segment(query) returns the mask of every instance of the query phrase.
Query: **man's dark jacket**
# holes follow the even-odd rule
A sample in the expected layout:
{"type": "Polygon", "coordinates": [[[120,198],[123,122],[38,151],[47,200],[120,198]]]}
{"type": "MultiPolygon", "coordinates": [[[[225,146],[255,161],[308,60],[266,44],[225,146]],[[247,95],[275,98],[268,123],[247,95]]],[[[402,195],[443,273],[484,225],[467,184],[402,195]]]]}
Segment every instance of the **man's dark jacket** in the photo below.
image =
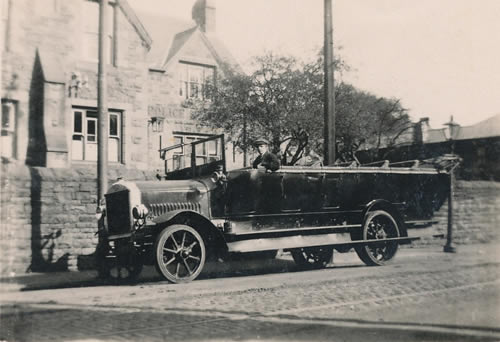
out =
{"type": "Polygon", "coordinates": [[[273,154],[269,152],[265,152],[263,155],[259,155],[254,161],[253,164],[253,168],[258,168],[259,164],[266,168],[266,170],[268,170],[275,171],[279,169],[280,165],[280,163],[276,155],[273,154]]]}

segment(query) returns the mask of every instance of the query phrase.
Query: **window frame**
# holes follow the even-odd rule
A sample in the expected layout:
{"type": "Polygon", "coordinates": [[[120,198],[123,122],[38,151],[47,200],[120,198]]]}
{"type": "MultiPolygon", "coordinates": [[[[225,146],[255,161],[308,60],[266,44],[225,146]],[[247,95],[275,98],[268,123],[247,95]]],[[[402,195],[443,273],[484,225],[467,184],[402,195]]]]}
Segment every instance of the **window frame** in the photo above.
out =
{"type": "Polygon", "coordinates": [[[187,62],[185,61],[179,61],[178,81],[179,81],[178,95],[185,100],[196,98],[204,100],[209,100],[206,94],[206,86],[210,83],[208,82],[215,83],[216,71],[216,67],[212,65],[207,65],[187,62]],[[194,76],[198,73],[197,77],[194,76]]]}
{"type": "Polygon", "coordinates": [[[16,117],[17,105],[16,101],[9,100],[5,99],[2,99],[2,108],[0,122],[0,128],[2,132],[2,136],[4,131],[12,134],[16,132],[16,117]],[[4,127],[4,107],[9,109],[8,110],[8,120],[8,124],[9,125],[4,127]]]}
{"type": "MultiPolygon", "coordinates": [[[[86,144],[98,144],[98,129],[99,121],[97,115],[97,109],[91,108],[73,107],[71,120],[72,126],[71,137],[71,141],[73,141],[75,136],[80,136],[83,145],[82,148],[82,159],[74,159],[74,152],[72,147],[71,154],[71,158],[73,162],[94,162],[94,160],[86,159],[86,144]],[[88,122],[90,121],[95,122],[95,141],[88,141],[88,122]],[[76,113],[81,113],[81,132],[75,131],[75,125],[76,113]]],[[[109,141],[113,139],[118,141],[117,161],[109,161],[112,163],[117,163],[124,164],[123,147],[124,140],[123,135],[123,111],[117,110],[108,110],[107,114],[108,120],[108,145],[109,147],[109,141]],[[116,124],[117,134],[111,134],[111,117],[113,116],[117,117],[116,124]]],[[[108,160],[110,160],[109,155],[110,150],[108,149],[108,160]]]]}
{"type": "MultiPolygon", "coordinates": [[[[214,135],[212,134],[206,134],[182,132],[173,132],[174,143],[173,145],[179,144],[179,142],[175,142],[176,139],[180,139],[180,143],[187,144],[180,147],[183,151],[174,150],[172,156],[172,170],[180,169],[191,166],[191,151],[190,146],[186,145],[194,141],[203,140],[214,135]]],[[[219,146],[216,143],[215,153],[210,153],[210,149],[206,142],[200,145],[196,145],[196,159],[197,157],[196,165],[200,165],[205,164],[213,157],[218,157],[222,158],[222,152],[218,150],[219,146]],[[202,150],[200,154],[200,149],[202,150]],[[203,161],[200,163],[201,159],[203,161]]]]}
{"type": "Polygon", "coordinates": [[[18,124],[17,119],[18,101],[9,99],[2,99],[2,108],[0,114],[0,154],[2,157],[13,158],[17,158],[17,130],[18,124]],[[4,121],[4,117],[5,113],[4,109],[8,110],[7,111],[7,120],[4,121]],[[5,126],[3,125],[5,122],[9,123],[5,126]]]}

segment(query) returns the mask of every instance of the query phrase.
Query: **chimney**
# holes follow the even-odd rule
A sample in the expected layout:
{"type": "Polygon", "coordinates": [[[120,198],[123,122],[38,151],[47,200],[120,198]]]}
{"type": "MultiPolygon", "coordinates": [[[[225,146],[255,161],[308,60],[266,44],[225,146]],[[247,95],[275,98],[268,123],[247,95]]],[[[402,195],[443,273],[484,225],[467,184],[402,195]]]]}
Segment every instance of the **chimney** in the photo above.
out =
{"type": "Polygon", "coordinates": [[[428,140],[428,134],[430,127],[429,123],[429,119],[428,117],[424,117],[419,120],[420,126],[422,143],[423,143],[428,140]]]}
{"type": "Polygon", "coordinates": [[[215,0],[197,0],[194,5],[192,9],[192,18],[204,33],[214,33],[216,29],[216,11],[215,0]]]}

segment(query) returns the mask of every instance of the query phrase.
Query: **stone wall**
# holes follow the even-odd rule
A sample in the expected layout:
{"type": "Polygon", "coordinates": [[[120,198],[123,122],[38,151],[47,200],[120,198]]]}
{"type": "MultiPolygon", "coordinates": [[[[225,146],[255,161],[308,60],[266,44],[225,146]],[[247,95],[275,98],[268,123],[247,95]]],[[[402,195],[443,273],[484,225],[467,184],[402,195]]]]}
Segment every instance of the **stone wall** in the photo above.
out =
{"type": "MultiPolygon", "coordinates": [[[[56,169],[23,166],[11,164],[2,164],[0,215],[0,274],[10,276],[30,272],[45,272],[83,269],[91,264],[97,241],[97,226],[95,216],[97,187],[96,168],[56,169]]],[[[122,167],[109,169],[109,184],[119,177],[131,180],[151,179],[153,175],[140,171],[128,170],[122,167]]]]}
{"type": "MultiPolygon", "coordinates": [[[[487,243],[493,240],[500,241],[500,183],[491,181],[456,181],[454,191],[453,214],[453,242],[458,245],[462,244],[483,243],[487,243]]],[[[447,228],[448,205],[447,200],[440,210],[436,213],[434,217],[439,223],[435,224],[430,228],[423,230],[423,237],[421,241],[414,242],[411,246],[419,246],[429,244],[444,244],[446,240],[447,228]]],[[[413,234],[418,236],[421,234],[413,234]]]]}

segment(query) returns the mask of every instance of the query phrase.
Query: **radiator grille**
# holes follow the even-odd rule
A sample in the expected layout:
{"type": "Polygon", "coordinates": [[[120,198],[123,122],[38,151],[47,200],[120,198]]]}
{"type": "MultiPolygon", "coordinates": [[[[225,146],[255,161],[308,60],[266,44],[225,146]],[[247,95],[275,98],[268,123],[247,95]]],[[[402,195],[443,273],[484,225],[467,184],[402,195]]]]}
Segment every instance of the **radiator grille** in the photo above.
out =
{"type": "Polygon", "coordinates": [[[151,204],[150,209],[151,213],[154,217],[159,216],[167,212],[177,210],[192,210],[197,212],[201,212],[201,208],[200,203],[192,202],[171,202],[169,203],[159,203],[151,204]]]}
{"type": "Polygon", "coordinates": [[[129,196],[129,190],[125,190],[123,191],[117,192],[105,195],[106,201],[106,211],[108,226],[108,230],[110,235],[129,233],[132,229],[131,222],[131,212],[129,196]]]}

